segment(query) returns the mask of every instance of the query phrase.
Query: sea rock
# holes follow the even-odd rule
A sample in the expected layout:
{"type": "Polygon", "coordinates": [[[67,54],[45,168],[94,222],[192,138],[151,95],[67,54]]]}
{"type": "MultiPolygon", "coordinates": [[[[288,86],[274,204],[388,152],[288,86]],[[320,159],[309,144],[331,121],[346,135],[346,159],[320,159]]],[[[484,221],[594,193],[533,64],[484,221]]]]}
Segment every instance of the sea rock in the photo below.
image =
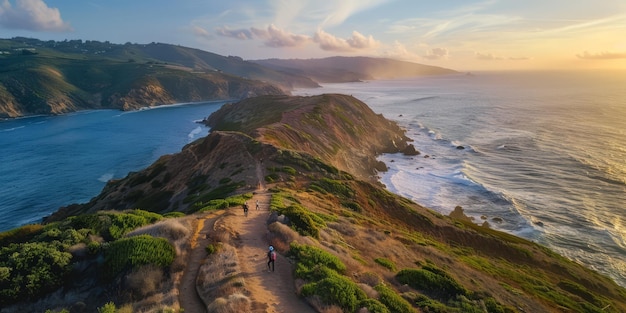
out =
{"type": "Polygon", "coordinates": [[[406,155],[412,156],[415,155],[419,155],[420,153],[418,150],[417,151],[413,145],[414,144],[408,144],[402,151],[403,154],[406,155]]]}

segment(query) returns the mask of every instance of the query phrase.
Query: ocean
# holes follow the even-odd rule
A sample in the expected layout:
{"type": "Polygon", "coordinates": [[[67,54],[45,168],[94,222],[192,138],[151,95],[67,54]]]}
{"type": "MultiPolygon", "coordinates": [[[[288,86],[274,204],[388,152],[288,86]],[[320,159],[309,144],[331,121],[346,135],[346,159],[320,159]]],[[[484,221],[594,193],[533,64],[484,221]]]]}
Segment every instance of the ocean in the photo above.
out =
{"type": "Polygon", "coordinates": [[[626,288],[626,87],[626,72],[493,72],[485,73],[324,85],[317,89],[299,89],[294,94],[344,93],[352,95],[366,103],[376,112],[404,127],[421,156],[384,155],[379,158],[388,165],[390,171],[380,174],[380,180],[391,191],[447,215],[458,205],[478,224],[488,222],[491,227],[540,243],[573,260],[609,276],[626,288]]]}
{"type": "Polygon", "coordinates": [[[198,138],[206,136],[209,129],[202,124],[197,123],[221,107],[224,101],[167,106],[128,112],[113,110],[86,111],[56,116],[40,116],[0,121],[0,232],[29,223],[40,222],[42,218],[64,206],[75,203],[84,203],[98,195],[108,180],[123,178],[130,172],[143,169],[163,155],[178,152],[185,145],[198,138]]]}
{"type": "MultiPolygon", "coordinates": [[[[444,214],[459,206],[480,225],[486,221],[494,228],[538,242],[569,258],[609,276],[626,288],[626,73],[576,72],[496,72],[471,75],[457,75],[325,85],[321,88],[296,90],[294,94],[306,95],[332,92],[350,94],[365,102],[374,110],[404,127],[421,156],[384,155],[379,158],[389,166],[389,171],[380,175],[380,179],[391,191],[444,214]]],[[[161,155],[178,152],[186,144],[207,134],[208,128],[196,123],[218,109],[224,101],[172,106],[129,112],[109,110],[80,112],[58,116],[46,116],[0,121],[0,231],[34,222],[68,204],[86,202],[100,192],[109,179],[125,177],[128,172],[145,168],[161,155]]]]}

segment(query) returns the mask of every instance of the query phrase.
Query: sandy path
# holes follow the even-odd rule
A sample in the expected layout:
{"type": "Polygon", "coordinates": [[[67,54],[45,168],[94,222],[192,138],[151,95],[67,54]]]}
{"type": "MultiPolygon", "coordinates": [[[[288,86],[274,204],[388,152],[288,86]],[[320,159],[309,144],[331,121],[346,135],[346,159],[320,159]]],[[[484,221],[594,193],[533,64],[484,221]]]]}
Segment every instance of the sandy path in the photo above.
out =
{"type": "MultiPolygon", "coordinates": [[[[237,255],[245,282],[245,286],[253,303],[253,312],[280,313],[315,313],[313,309],[297,296],[292,273],[293,265],[283,256],[278,254],[275,263],[275,272],[268,272],[266,255],[268,247],[266,222],[269,215],[270,192],[266,190],[263,173],[262,164],[258,162],[256,170],[258,181],[257,191],[249,202],[250,208],[248,216],[244,218],[243,211],[238,208],[232,208],[237,215],[227,215],[220,221],[238,234],[236,243],[237,255]],[[255,204],[258,199],[260,206],[260,210],[256,210],[255,204]]],[[[206,256],[204,248],[209,242],[206,235],[212,230],[215,219],[211,219],[215,214],[198,217],[198,224],[191,240],[191,248],[186,268],[181,280],[179,300],[181,306],[186,313],[206,313],[206,308],[196,292],[196,279],[199,267],[206,256]]]]}
{"type": "Polygon", "coordinates": [[[278,253],[275,265],[275,272],[268,272],[266,256],[268,249],[266,220],[269,214],[268,210],[271,193],[259,190],[249,202],[252,208],[249,212],[248,218],[243,216],[243,212],[238,212],[237,216],[230,216],[226,218],[228,223],[238,232],[237,252],[241,267],[246,283],[246,289],[250,292],[249,296],[253,302],[253,312],[267,312],[271,313],[280,312],[290,313],[297,312],[316,312],[297,296],[292,275],[292,264],[283,256],[278,253]],[[254,206],[255,200],[259,200],[261,210],[257,211],[254,206]]]}
{"type": "Polygon", "coordinates": [[[190,241],[191,245],[185,270],[183,274],[179,288],[180,293],[179,298],[180,305],[186,313],[206,313],[207,311],[203,302],[197,294],[196,283],[196,279],[198,271],[206,255],[205,247],[209,244],[210,239],[206,236],[212,229],[214,221],[207,218],[214,217],[214,214],[198,217],[198,223],[190,241]]]}

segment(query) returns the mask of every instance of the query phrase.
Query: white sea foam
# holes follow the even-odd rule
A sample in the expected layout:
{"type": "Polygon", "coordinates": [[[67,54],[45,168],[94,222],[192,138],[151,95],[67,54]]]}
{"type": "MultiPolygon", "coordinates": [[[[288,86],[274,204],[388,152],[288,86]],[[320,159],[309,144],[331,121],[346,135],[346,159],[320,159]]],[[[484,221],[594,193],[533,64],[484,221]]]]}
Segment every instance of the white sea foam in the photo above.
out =
{"type": "Polygon", "coordinates": [[[112,179],[114,176],[114,174],[112,173],[106,173],[102,175],[98,178],[98,181],[102,182],[106,182],[105,183],[112,179]]]}
{"type": "Polygon", "coordinates": [[[190,142],[191,141],[197,137],[198,135],[202,133],[203,129],[201,126],[199,126],[195,128],[188,134],[188,138],[190,142]]]}

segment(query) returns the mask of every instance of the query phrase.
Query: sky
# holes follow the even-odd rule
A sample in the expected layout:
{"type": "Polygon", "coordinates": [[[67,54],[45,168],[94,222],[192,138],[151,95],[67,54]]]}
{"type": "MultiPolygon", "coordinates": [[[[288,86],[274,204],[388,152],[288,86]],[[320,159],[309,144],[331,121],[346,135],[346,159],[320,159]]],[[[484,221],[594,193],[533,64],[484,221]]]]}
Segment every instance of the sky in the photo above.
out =
{"type": "Polygon", "coordinates": [[[384,57],[449,68],[462,71],[503,70],[602,69],[626,69],[626,0],[439,0],[146,0],[0,0],[0,38],[27,37],[45,40],[95,40],[116,43],[167,43],[196,48],[223,55],[239,56],[247,60],[274,58],[319,58],[338,55],[384,57]]]}

